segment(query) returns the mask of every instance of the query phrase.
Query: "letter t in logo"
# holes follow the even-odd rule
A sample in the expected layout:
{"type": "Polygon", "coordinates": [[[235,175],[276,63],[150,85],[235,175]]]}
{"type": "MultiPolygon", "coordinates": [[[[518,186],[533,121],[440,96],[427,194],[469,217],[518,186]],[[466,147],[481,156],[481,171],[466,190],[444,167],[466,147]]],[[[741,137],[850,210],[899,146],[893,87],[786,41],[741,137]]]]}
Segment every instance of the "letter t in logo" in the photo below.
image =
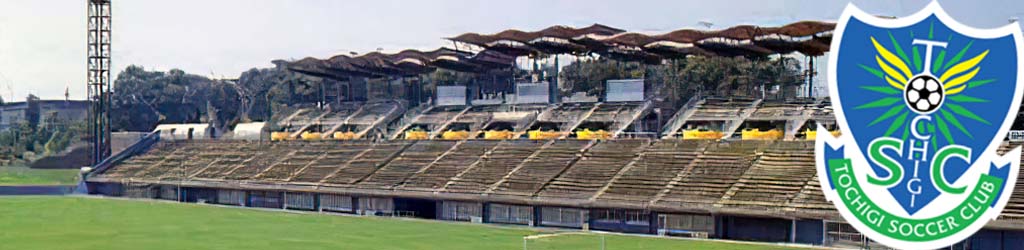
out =
{"type": "Polygon", "coordinates": [[[923,74],[932,75],[930,71],[931,69],[931,64],[933,47],[937,46],[945,48],[948,43],[946,42],[928,40],[918,39],[914,39],[912,43],[915,45],[925,45],[925,60],[923,70],[923,74]]]}

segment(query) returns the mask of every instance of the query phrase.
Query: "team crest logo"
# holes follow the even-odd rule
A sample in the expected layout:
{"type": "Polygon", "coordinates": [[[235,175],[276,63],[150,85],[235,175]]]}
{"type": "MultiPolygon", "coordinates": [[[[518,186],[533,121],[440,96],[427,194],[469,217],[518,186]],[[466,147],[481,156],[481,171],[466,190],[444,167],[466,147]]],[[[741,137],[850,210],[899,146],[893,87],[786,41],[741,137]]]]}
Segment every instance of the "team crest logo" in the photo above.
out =
{"type": "Polygon", "coordinates": [[[947,15],[936,2],[932,2],[923,10],[908,17],[892,19],[872,16],[849,4],[839,20],[831,47],[828,76],[830,93],[842,136],[836,138],[819,126],[816,150],[818,171],[826,198],[832,202],[846,221],[871,239],[889,246],[910,249],[933,249],[952,245],[967,238],[999,215],[1013,190],[1017,178],[1021,155],[1019,146],[1000,156],[997,152],[1017,113],[1023,88],[1021,74],[1022,34],[1016,23],[995,29],[975,29],[959,23],[947,15]]]}

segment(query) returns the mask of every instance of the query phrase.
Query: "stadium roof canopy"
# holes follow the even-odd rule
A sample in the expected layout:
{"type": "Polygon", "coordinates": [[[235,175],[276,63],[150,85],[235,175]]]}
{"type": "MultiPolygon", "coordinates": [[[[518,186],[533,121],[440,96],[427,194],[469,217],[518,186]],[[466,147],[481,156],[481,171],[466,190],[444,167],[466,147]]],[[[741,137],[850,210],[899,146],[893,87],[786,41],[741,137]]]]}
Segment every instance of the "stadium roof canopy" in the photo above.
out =
{"type": "Polygon", "coordinates": [[[473,45],[483,49],[478,53],[442,48],[431,51],[407,50],[392,54],[374,52],[354,57],[339,55],[324,60],[308,58],[292,62],[287,67],[293,71],[315,76],[342,79],[358,77],[413,76],[441,68],[464,72],[484,72],[512,67],[516,57],[558,54],[588,55],[596,54],[616,60],[633,61],[656,64],[666,59],[677,59],[693,56],[762,57],[774,54],[785,54],[797,52],[809,56],[819,56],[828,51],[835,23],[813,21],[802,21],[776,27],[741,25],[719,30],[705,30],[683,29],[655,35],[631,32],[599,24],[578,28],[558,25],[531,32],[513,29],[506,30],[491,34],[467,33],[445,39],[458,43],[473,45]]]}

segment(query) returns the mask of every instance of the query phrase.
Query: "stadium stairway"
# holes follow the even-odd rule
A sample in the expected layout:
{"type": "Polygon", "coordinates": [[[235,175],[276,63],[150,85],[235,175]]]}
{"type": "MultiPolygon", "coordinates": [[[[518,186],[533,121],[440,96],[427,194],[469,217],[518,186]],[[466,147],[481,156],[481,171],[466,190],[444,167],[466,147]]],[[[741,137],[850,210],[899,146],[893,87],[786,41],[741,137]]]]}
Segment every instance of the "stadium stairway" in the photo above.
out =
{"type": "Polygon", "coordinates": [[[360,158],[364,155],[372,150],[374,145],[365,141],[358,141],[354,143],[345,144],[341,147],[333,148],[327,151],[325,156],[310,164],[305,168],[299,171],[294,175],[290,177],[289,182],[308,185],[315,185],[328,176],[350,165],[352,161],[360,158]]]}
{"type": "Polygon", "coordinates": [[[502,142],[486,155],[477,163],[458,174],[442,187],[438,192],[463,193],[468,193],[479,194],[489,190],[497,183],[503,180],[515,170],[523,166],[523,164],[528,158],[533,158],[543,150],[551,146],[555,141],[551,140],[547,141],[525,140],[508,140],[502,142]]]}
{"type": "Polygon", "coordinates": [[[595,200],[607,202],[640,203],[648,203],[660,196],[667,186],[671,183],[680,181],[683,175],[697,157],[702,153],[709,143],[703,141],[669,139],[658,141],[646,148],[633,165],[611,180],[605,189],[596,195],[595,200]]]}
{"type": "Polygon", "coordinates": [[[773,148],[759,153],[757,159],[746,173],[729,189],[718,203],[718,206],[737,207],[743,207],[757,209],[784,209],[789,201],[793,199],[803,188],[805,183],[817,173],[813,149],[813,144],[805,143],[807,147],[803,149],[798,148],[788,149],[773,148]]]}
{"type": "Polygon", "coordinates": [[[171,157],[170,156],[179,154],[182,149],[178,147],[172,147],[167,145],[167,143],[158,143],[150,152],[134,157],[130,158],[119,164],[118,164],[116,168],[112,168],[102,174],[106,177],[113,179],[129,179],[148,168],[154,166],[161,165],[168,161],[171,157]]]}
{"type": "Polygon", "coordinates": [[[343,167],[321,180],[320,184],[324,185],[341,186],[350,186],[362,180],[373,173],[378,169],[394,160],[400,153],[414,143],[407,141],[393,141],[383,143],[375,144],[369,152],[366,152],[343,167]]]}
{"type": "Polygon", "coordinates": [[[799,191],[793,199],[788,202],[787,207],[789,210],[796,211],[807,214],[816,214],[825,217],[831,216],[835,217],[836,210],[833,204],[825,198],[821,189],[821,184],[818,180],[818,175],[816,174],[803,184],[803,188],[799,191]]]}
{"type": "Polygon", "coordinates": [[[651,112],[653,105],[653,101],[645,101],[638,107],[632,110],[631,109],[631,114],[626,114],[626,116],[621,118],[616,117],[615,122],[613,124],[613,133],[612,138],[618,138],[631,125],[650,112],[651,112]]]}
{"type": "Polygon", "coordinates": [[[435,138],[439,137],[440,133],[442,133],[447,130],[450,125],[456,121],[462,116],[466,114],[467,112],[471,110],[472,106],[467,106],[453,116],[445,121],[434,130],[432,132],[431,130],[428,138],[435,138]]]}
{"type": "Polygon", "coordinates": [[[413,142],[413,144],[403,151],[393,160],[376,170],[362,181],[356,185],[364,188],[385,189],[389,189],[400,184],[408,178],[435,163],[439,159],[443,157],[465,141],[441,141],[423,140],[413,142]]]}
{"type": "Polygon", "coordinates": [[[758,106],[762,103],[763,99],[757,99],[752,102],[749,106],[741,110],[740,115],[730,120],[727,128],[722,131],[725,133],[726,138],[732,137],[740,128],[745,120],[751,116],[757,109],[758,106]]]}
{"type": "Polygon", "coordinates": [[[637,159],[639,154],[652,143],[648,140],[609,140],[598,143],[583,153],[583,157],[567,168],[560,174],[545,184],[543,188],[535,195],[545,198],[576,199],[588,200],[592,197],[624,169],[637,159]]]}
{"type": "Polygon", "coordinates": [[[274,165],[277,161],[282,159],[295,152],[295,150],[292,146],[299,142],[285,142],[283,143],[273,143],[262,150],[253,150],[253,155],[248,159],[235,166],[228,171],[223,172],[223,178],[229,180],[249,180],[274,165]]]}
{"type": "Polygon", "coordinates": [[[705,207],[711,207],[715,205],[732,185],[737,182],[742,174],[747,171],[756,157],[755,151],[764,143],[738,141],[727,144],[719,144],[712,148],[708,148],[671,182],[651,203],[655,205],[670,206],[705,207]]]}
{"type": "MultiPolygon", "coordinates": [[[[590,108],[576,119],[574,123],[565,128],[562,128],[562,131],[567,131],[571,132],[576,130],[576,129],[593,115],[604,103],[596,103],[590,108]]],[[[564,139],[568,137],[571,133],[564,133],[559,139],[564,139]]]]}
{"type": "Polygon", "coordinates": [[[404,105],[400,103],[390,102],[367,104],[366,110],[361,115],[351,117],[347,122],[351,125],[355,125],[364,126],[356,134],[355,138],[367,138],[365,136],[376,129],[380,129],[386,131],[386,127],[389,121],[393,120],[402,115],[404,109],[404,105]]]}
{"type": "Polygon", "coordinates": [[[332,107],[328,106],[323,112],[305,122],[301,127],[289,135],[289,138],[299,138],[301,134],[316,124],[324,118],[334,112],[332,107]]]}
{"type": "Polygon", "coordinates": [[[697,110],[695,109],[704,103],[704,99],[694,96],[678,110],[673,115],[668,121],[669,121],[661,131],[662,139],[668,139],[676,137],[679,131],[687,121],[692,114],[697,110]]]}
{"type": "Polygon", "coordinates": [[[597,141],[565,140],[555,140],[535,154],[529,157],[506,175],[501,180],[489,187],[485,194],[524,196],[532,196],[537,192],[547,183],[581,158],[582,154],[597,143],[597,141]]]}
{"type": "Polygon", "coordinates": [[[486,140],[468,140],[456,146],[451,150],[439,158],[429,166],[414,174],[400,185],[399,189],[425,191],[432,191],[437,190],[445,186],[448,181],[460,176],[468,169],[471,169],[478,165],[493,152],[502,141],[486,140]]]}
{"type": "Polygon", "coordinates": [[[280,182],[288,180],[291,176],[307,166],[316,160],[324,157],[329,147],[323,142],[312,142],[299,145],[297,145],[291,153],[285,156],[279,161],[252,178],[258,180],[274,182],[280,182]]]}
{"type": "Polygon", "coordinates": [[[334,124],[327,130],[323,133],[322,138],[326,139],[333,135],[333,133],[338,131],[341,127],[349,123],[355,116],[363,113],[366,109],[366,105],[360,105],[357,109],[346,115],[344,119],[339,122],[334,124]]]}
{"type": "Polygon", "coordinates": [[[260,151],[258,146],[250,145],[239,145],[239,150],[222,155],[215,160],[211,162],[188,177],[199,179],[208,179],[212,180],[221,179],[240,164],[244,163],[248,160],[252,159],[260,151]]]}

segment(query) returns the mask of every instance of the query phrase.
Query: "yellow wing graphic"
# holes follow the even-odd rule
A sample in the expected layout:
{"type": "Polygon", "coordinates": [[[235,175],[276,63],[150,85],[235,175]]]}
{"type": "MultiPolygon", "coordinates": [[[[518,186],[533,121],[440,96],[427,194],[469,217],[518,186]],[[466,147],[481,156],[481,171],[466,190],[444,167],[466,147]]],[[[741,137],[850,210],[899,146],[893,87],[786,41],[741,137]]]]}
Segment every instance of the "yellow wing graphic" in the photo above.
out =
{"type": "Polygon", "coordinates": [[[988,54],[989,50],[985,50],[984,52],[968,60],[958,63],[942,74],[939,80],[944,84],[944,89],[949,89],[967,82],[973,78],[979,71],[980,67],[976,67],[988,54]],[[972,69],[973,67],[973,70],[952,80],[947,82],[951,77],[972,69]]]}
{"type": "Polygon", "coordinates": [[[913,74],[907,65],[893,53],[889,51],[880,44],[877,41],[874,37],[870,37],[871,41],[878,52],[880,56],[876,56],[876,60],[880,68],[886,73],[887,77],[891,77],[891,79],[887,78],[888,83],[901,90],[905,87],[906,82],[913,76],[913,74]],[[893,67],[889,67],[890,63],[893,67]]]}

